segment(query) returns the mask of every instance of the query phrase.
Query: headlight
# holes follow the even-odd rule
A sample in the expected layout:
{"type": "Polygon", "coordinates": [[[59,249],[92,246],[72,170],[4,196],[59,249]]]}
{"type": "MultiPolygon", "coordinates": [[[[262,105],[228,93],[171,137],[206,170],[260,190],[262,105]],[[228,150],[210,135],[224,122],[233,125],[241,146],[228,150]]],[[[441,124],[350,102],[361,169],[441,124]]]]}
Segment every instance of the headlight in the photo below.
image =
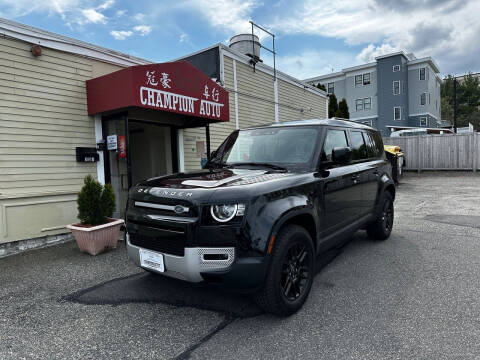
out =
{"type": "Polygon", "coordinates": [[[230,221],[236,216],[243,216],[245,211],[245,204],[225,204],[221,205],[211,205],[210,210],[211,215],[216,221],[224,223],[230,221]]]}

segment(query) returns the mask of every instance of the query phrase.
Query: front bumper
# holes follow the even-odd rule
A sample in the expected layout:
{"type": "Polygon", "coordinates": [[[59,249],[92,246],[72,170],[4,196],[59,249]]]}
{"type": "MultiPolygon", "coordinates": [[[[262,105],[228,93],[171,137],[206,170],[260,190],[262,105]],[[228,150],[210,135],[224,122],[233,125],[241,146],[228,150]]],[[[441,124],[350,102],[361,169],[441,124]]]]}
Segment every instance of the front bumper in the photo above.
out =
{"type": "MultiPolygon", "coordinates": [[[[232,247],[217,248],[209,247],[186,247],[184,256],[179,256],[156,252],[163,255],[165,268],[165,272],[159,272],[148,268],[147,270],[166,276],[191,282],[198,282],[205,281],[220,284],[230,288],[242,290],[254,290],[260,287],[264,281],[267,264],[265,257],[255,257],[235,258],[235,249],[232,247]],[[218,259],[210,260],[207,255],[215,255],[222,254],[225,259],[218,259]]],[[[126,244],[128,256],[136,265],[140,267],[140,247],[131,244],[128,232],[126,238],[126,244]]]]}

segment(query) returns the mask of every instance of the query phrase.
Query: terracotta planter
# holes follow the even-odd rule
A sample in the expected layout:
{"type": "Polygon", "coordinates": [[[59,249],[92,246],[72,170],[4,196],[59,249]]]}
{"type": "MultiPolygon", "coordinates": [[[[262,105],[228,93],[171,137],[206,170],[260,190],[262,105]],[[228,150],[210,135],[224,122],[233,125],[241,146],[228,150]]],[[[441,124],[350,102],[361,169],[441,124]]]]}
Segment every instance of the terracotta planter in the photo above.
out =
{"type": "Polygon", "coordinates": [[[105,224],[94,226],[89,226],[78,224],[67,225],[67,228],[71,230],[75,238],[80,251],[88,253],[92,255],[96,255],[107,250],[116,248],[121,227],[124,222],[122,219],[109,219],[109,222],[105,224]]]}

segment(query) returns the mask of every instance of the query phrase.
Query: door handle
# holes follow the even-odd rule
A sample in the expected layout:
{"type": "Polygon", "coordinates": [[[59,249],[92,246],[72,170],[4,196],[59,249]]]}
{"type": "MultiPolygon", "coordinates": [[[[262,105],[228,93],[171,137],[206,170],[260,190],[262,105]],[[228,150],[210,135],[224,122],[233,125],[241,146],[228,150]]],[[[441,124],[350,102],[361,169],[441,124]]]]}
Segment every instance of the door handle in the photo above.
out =
{"type": "Polygon", "coordinates": [[[378,170],[375,170],[373,173],[374,175],[379,176],[379,174],[380,174],[378,170]]]}
{"type": "Polygon", "coordinates": [[[355,181],[358,180],[359,176],[357,175],[353,175],[352,174],[351,179],[355,181]]]}

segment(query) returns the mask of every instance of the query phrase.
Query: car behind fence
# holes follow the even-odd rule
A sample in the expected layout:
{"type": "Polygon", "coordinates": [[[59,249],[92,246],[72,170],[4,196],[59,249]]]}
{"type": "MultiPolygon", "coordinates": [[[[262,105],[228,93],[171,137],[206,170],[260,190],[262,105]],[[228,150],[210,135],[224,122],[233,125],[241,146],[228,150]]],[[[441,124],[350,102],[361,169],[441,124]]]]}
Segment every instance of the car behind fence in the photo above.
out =
{"type": "Polygon", "coordinates": [[[405,156],[404,170],[416,170],[419,172],[422,170],[466,170],[475,171],[480,168],[480,133],[472,132],[474,133],[458,134],[428,135],[413,136],[405,137],[383,138],[384,144],[400,146],[405,156]]]}

